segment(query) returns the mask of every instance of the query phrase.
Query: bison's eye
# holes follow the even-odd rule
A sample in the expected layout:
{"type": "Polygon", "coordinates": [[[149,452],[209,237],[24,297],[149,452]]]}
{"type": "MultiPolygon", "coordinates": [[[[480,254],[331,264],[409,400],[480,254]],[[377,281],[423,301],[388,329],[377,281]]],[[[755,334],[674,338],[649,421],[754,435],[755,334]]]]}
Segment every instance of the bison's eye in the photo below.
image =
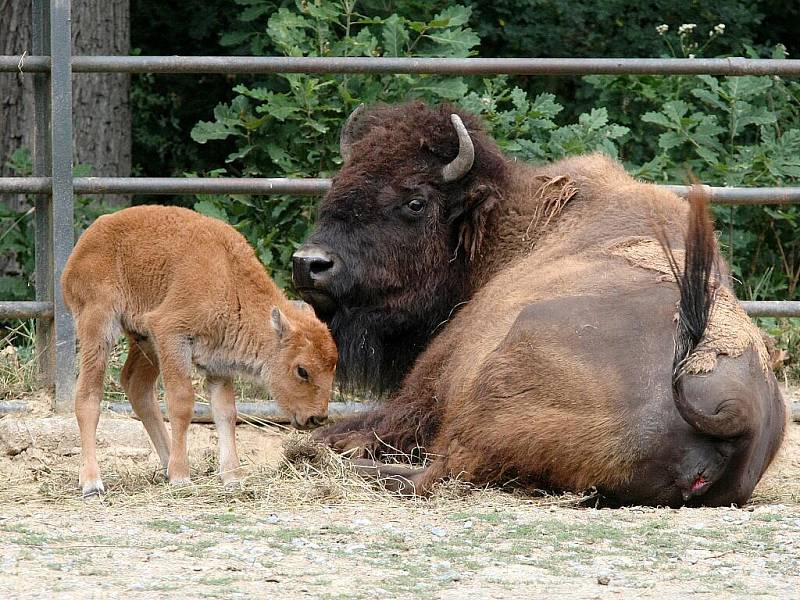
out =
{"type": "Polygon", "coordinates": [[[417,216],[422,213],[425,207],[425,203],[422,199],[414,198],[405,204],[404,208],[407,213],[412,216],[417,216]]]}
{"type": "Polygon", "coordinates": [[[307,370],[303,367],[302,366],[298,366],[296,371],[299,378],[307,382],[309,378],[307,370]]]}

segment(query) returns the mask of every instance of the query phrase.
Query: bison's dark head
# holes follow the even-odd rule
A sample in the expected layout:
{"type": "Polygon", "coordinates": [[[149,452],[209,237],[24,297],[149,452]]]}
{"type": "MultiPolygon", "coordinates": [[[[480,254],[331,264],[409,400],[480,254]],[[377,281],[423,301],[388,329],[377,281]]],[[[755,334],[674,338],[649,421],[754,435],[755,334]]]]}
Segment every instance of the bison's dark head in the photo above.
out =
{"type": "Polygon", "coordinates": [[[400,106],[379,106],[355,111],[343,128],[340,147],[345,163],[319,208],[316,230],[293,257],[294,286],[330,326],[340,351],[339,376],[342,383],[379,391],[395,387],[440,326],[471,293],[472,269],[494,207],[500,200],[507,169],[505,159],[476,118],[448,105],[429,107],[419,102],[400,106]]]}

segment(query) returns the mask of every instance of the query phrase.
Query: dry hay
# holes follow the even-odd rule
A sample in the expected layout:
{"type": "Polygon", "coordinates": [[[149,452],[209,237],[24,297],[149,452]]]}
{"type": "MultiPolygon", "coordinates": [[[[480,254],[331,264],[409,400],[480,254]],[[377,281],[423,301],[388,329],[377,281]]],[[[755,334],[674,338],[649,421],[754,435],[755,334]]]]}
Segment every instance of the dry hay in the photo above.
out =
{"type": "MultiPolygon", "coordinates": [[[[274,428],[239,428],[240,455],[264,439],[274,439],[274,457],[257,463],[245,461],[245,475],[240,485],[228,487],[222,485],[217,474],[218,466],[212,427],[196,426],[190,429],[190,461],[192,468],[192,483],[178,488],[168,485],[149,443],[143,448],[100,447],[98,453],[107,494],[101,498],[82,499],[77,486],[78,448],[70,446],[73,440],[62,441],[72,433],[60,432],[61,439],[48,443],[42,435],[37,435],[37,444],[20,451],[14,456],[3,457],[0,446],[0,476],[5,481],[0,493],[0,503],[79,506],[84,502],[101,502],[111,508],[189,506],[198,508],[237,505],[262,506],[271,510],[350,504],[381,506],[424,506],[447,510],[483,504],[493,505],[520,502],[542,507],[557,506],[578,506],[592,497],[572,494],[557,495],[526,491],[509,486],[505,490],[478,488],[457,480],[437,483],[430,498],[401,498],[388,492],[376,481],[356,473],[349,465],[348,459],[313,441],[308,434],[292,431],[279,435],[274,428]],[[198,441],[207,445],[198,449],[198,441]]],[[[101,418],[101,425],[109,421],[117,427],[140,428],[140,424],[129,418],[101,418]]],[[[54,438],[60,433],[54,430],[51,434],[54,438]]]]}
{"type": "MultiPolygon", "coordinates": [[[[99,456],[107,493],[102,499],[82,500],[77,485],[79,457],[70,432],[51,430],[49,442],[41,432],[35,435],[35,443],[11,456],[0,442],[0,504],[53,505],[79,507],[84,502],[100,502],[112,508],[151,506],[155,507],[212,508],[223,506],[241,506],[251,510],[303,509],[316,506],[355,505],[366,507],[414,507],[447,511],[489,506],[577,507],[594,505],[598,499],[592,494],[556,494],[520,488],[512,483],[502,488],[479,488],[457,480],[445,481],[436,485],[430,498],[400,498],[384,490],[377,482],[356,473],[349,466],[348,459],[313,441],[308,434],[271,428],[246,426],[238,428],[237,436],[246,474],[240,486],[226,487],[218,481],[215,437],[211,426],[195,426],[190,429],[190,460],[192,468],[192,484],[175,488],[167,484],[141,425],[131,418],[109,417],[100,420],[114,425],[104,435],[114,443],[99,447],[99,456]],[[141,442],[122,440],[132,432],[141,437],[141,442]]],[[[800,504],[800,426],[790,425],[785,446],[754,495],[753,504],[800,504]]],[[[31,426],[47,419],[29,419],[31,426]]],[[[402,463],[410,458],[397,456],[395,460],[402,463]]],[[[0,419],[1,425],[13,418],[0,419]]]]}

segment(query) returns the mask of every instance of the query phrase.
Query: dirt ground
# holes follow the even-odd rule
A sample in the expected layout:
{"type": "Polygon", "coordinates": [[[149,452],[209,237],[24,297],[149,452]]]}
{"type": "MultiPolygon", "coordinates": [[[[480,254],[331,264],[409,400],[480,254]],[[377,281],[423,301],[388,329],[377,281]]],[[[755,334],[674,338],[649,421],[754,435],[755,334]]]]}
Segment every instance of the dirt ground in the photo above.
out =
{"type": "Polygon", "coordinates": [[[80,500],[77,485],[79,443],[74,418],[41,414],[0,418],[0,598],[216,598],[220,597],[411,598],[749,598],[800,598],[800,424],[792,423],[782,452],[747,507],[715,509],[580,509],[575,496],[547,496],[445,486],[431,500],[398,500],[350,475],[335,457],[305,449],[301,437],[275,428],[239,427],[240,453],[249,473],[241,489],[228,490],[216,483],[213,427],[194,425],[190,433],[194,484],[174,490],[164,483],[140,422],[104,413],[99,434],[99,457],[108,494],[102,499],[80,500]]]}

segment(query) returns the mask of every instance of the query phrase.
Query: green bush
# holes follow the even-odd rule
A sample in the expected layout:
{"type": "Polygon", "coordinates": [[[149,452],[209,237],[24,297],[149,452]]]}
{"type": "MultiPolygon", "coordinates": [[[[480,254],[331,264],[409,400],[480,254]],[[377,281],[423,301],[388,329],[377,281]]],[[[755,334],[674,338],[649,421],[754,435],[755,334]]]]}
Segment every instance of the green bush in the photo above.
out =
{"type": "MultiPolygon", "coordinates": [[[[398,102],[419,98],[433,102],[451,100],[482,116],[505,152],[536,163],[569,155],[598,151],[620,158],[635,175],[656,182],[683,183],[693,178],[712,185],[777,186],[795,185],[800,178],[800,84],[775,77],[718,77],[592,76],[581,79],[593,95],[593,107],[577,115],[563,109],[567,103],[548,93],[531,94],[508,77],[478,78],[413,75],[360,76],[284,74],[235,85],[233,101],[217,104],[211,121],[200,121],[192,131],[192,138],[201,145],[222,140],[235,149],[226,157],[226,167],[212,171],[210,175],[328,177],[340,167],[338,132],[349,112],[360,102],[398,102]]],[[[241,51],[288,56],[426,56],[463,57],[476,54],[482,40],[471,27],[471,8],[453,4],[437,13],[412,5],[408,15],[389,13],[380,1],[364,3],[373,10],[369,16],[357,12],[355,0],[286,3],[266,0],[235,0],[241,8],[239,29],[222,37],[222,43],[241,51]],[[416,20],[409,15],[427,14],[427,21],[416,20]]],[[[800,237],[795,235],[800,210],[797,206],[715,207],[724,249],[730,256],[740,295],[752,299],[796,298],[800,273],[800,237]]],[[[290,255],[306,236],[313,222],[315,199],[286,196],[262,197],[218,195],[198,197],[195,209],[230,222],[248,238],[281,287],[290,285],[290,255]]],[[[719,23],[712,25],[653,26],[650,43],[660,45],[663,55],[694,56],[733,44],[719,23]]],[[[782,321],[763,321],[773,332],[783,336],[782,321]]],[[[782,58],[786,50],[777,46],[772,56],[782,58]]]]}
{"type": "MultiPolygon", "coordinates": [[[[226,158],[227,166],[212,173],[260,176],[316,177],[332,175],[340,165],[338,138],[340,127],[351,110],[360,102],[399,102],[414,98],[458,102],[488,117],[503,147],[526,158],[539,159],[597,150],[616,154],[615,143],[628,129],[610,123],[604,108],[581,116],[577,123],[559,126],[553,118],[563,109],[549,93],[530,98],[521,89],[509,89],[502,78],[472,81],[466,78],[417,75],[356,76],[287,74],[234,87],[237,97],[214,108],[214,120],[196,124],[191,137],[202,145],[212,140],[233,140],[237,149],[226,158]]],[[[293,9],[282,7],[270,16],[265,33],[248,32],[225,41],[287,56],[414,56],[465,57],[473,54],[480,38],[467,26],[471,12],[468,7],[453,5],[423,22],[393,14],[386,17],[360,15],[354,11],[354,0],[343,2],[298,2],[293,9]]],[[[215,195],[198,198],[195,209],[231,222],[253,243],[261,260],[268,266],[279,285],[289,285],[291,254],[306,236],[313,220],[314,199],[284,196],[260,197],[215,195]]],[[[272,3],[260,0],[236,0],[245,7],[244,18],[263,14],[272,3]]]]}

